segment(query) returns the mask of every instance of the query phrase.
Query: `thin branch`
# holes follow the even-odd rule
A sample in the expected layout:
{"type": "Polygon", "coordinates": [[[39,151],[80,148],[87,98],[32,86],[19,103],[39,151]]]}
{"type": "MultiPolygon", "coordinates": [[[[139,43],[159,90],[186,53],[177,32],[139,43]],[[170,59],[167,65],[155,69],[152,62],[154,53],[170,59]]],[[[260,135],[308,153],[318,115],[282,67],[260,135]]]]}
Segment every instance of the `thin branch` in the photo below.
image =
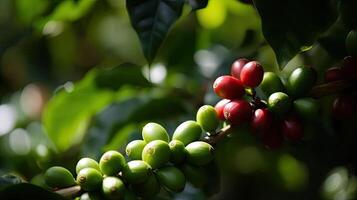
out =
{"type": "Polygon", "coordinates": [[[69,198],[69,197],[73,197],[78,196],[78,195],[81,191],[81,187],[79,186],[74,186],[70,187],[57,190],[54,192],[62,196],[69,198]]]}

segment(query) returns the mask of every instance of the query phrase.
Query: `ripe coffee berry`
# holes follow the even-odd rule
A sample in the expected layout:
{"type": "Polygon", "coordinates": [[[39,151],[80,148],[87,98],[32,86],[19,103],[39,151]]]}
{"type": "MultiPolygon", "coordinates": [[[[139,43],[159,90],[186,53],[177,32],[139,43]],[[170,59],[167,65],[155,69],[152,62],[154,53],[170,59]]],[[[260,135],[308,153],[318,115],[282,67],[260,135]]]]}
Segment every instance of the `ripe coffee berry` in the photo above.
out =
{"type": "Polygon", "coordinates": [[[222,98],[227,99],[234,99],[242,97],[245,91],[242,83],[240,80],[231,76],[221,76],[216,79],[213,85],[213,88],[216,94],[222,98]]]}
{"type": "Polygon", "coordinates": [[[241,70],[242,70],[245,64],[249,62],[250,61],[244,58],[241,59],[239,59],[234,62],[231,67],[231,75],[236,78],[239,79],[240,79],[241,70]]]}
{"type": "Polygon", "coordinates": [[[295,117],[290,116],[283,120],[282,125],[282,133],[285,138],[289,140],[296,141],[300,140],[303,136],[303,126],[299,120],[295,117]]]}
{"type": "Polygon", "coordinates": [[[341,96],[335,99],[335,100],[333,103],[332,113],[334,118],[339,119],[345,119],[352,116],[354,112],[355,106],[355,99],[352,97],[354,96],[350,96],[344,95],[346,96],[341,96]]]}
{"type": "Polygon", "coordinates": [[[215,108],[218,118],[221,120],[225,120],[224,113],[223,111],[225,106],[227,105],[225,104],[227,104],[232,100],[225,99],[220,100],[215,106],[215,108]]]}
{"type": "Polygon", "coordinates": [[[249,87],[253,88],[258,86],[261,82],[263,78],[264,72],[263,68],[258,62],[252,61],[246,64],[245,64],[240,73],[240,80],[242,81],[243,85],[249,87]]]}
{"type": "Polygon", "coordinates": [[[333,68],[329,68],[325,73],[325,82],[331,82],[341,80],[343,79],[343,75],[342,70],[338,67],[331,67],[333,68]]]}
{"type": "Polygon", "coordinates": [[[254,131],[262,131],[270,128],[271,125],[273,121],[273,117],[271,113],[268,109],[264,108],[263,109],[259,109],[255,110],[252,116],[251,126],[254,131]]]}
{"type": "Polygon", "coordinates": [[[224,109],[224,115],[226,120],[232,124],[240,124],[249,120],[252,114],[252,108],[250,104],[245,100],[241,99],[237,99],[237,100],[232,101],[225,106],[224,109]]]}

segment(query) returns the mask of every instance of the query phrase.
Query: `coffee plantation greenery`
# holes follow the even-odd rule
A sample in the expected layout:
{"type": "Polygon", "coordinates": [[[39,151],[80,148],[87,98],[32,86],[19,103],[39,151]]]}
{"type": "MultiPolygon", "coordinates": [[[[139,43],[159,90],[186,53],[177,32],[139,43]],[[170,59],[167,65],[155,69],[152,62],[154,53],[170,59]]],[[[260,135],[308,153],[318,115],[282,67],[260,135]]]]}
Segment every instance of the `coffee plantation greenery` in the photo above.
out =
{"type": "MultiPolygon", "coordinates": [[[[254,8],[261,18],[261,26],[265,41],[274,51],[277,63],[281,70],[294,58],[298,56],[312,57],[311,50],[318,46],[333,56],[336,60],[329,69],[319,69],[315,61],[306,60],[305,65],[291,66],[287,77],[278,72],[266,71],[267,67],[261,64],[259,59],[252,59],[251,55],[236,57],[232,62],[224,64],[230,68],[230,72],[220,73],[212,80],[208,90],[214,91],[217,100],[211,104],[198,103],[199,107],[195,116],[190,119],[182,116],[180,124],[170,124],[171,116],[182,115],[188,112],[182,102],[175,97],[175,92],[160,92],[154,90],[156,86],[142,75],[142,67],[128,63],[109,69],[93,69],[69,91],[63,90],[56,93],[48,104],[43,118],[43,122],[50,139],[60,153],[64,154],[77,151],[78,161],[72,160],[72,165],[62,166],[60,160],[54,165],[49,166],[30,183],[12,175],[6,175],[1,178],[1,199],[23,196],[50,199],[159,199],[165,196],[172,198],[183,191],[188,184],[192,187],[201,190],[207,198],[220,191],[219,163],[223,159],[224,145],[239,135],[253,138],[255,145],[266,147],[264,151],[278,151],[286,146],[292,149],[312,148],[308,145],[301,145],[314,141],[313,137],[324,137],[308,135],[311,126],[327,126],[322,121],[327,120],[324,116],[328,114],[329,121],[334,120],[339,121],[351,118],[355,115],[356,101],[357,57],[357,26],[355,14],[356,2],[344,0],[293,0],[289,1],[279,0],[266,1],[262,0],[243,1],[243,3],[254,8]],[[130,134],[140,132],[141,137],[132,138],[130,134]],[[158,122],[163,122],[170,125],[169,129],[158,122]],[[141,92],[137,96],[129,97],[134,92],[141,92]],[[322,104],[324,98],[333,96],[329,100],[322,104]],[[82,151],[76,150],[79,143],[82,151]],[[68,112],[64,117],[60,112],[68,112]]],[[[143,1],[131,0],[126,2],[126,8],[132,26],[140,40],[143,54],[150,66],[154,65],[158,51],[165,51],[165,38],[176,22],[180,19],[211,8],[206,6],[215,0],[149,0],[143,1]]],[[[342,175],[348,173],[345,168],[339,168],[334,171],[342,175]]],[[[183,52],[177,52],[175,59],[179,60],[183,52]]],[[[327,193],[333,195],[334,191],[330,188],[327,193]]],[[[287,173],[287,179],[295,174],[287,173]]],[[[356,185],[349,189],[356,191],[356,185]]],[[[241,22],[233,25],[239,27],[241,22]]],[[[351,180],[356,180],[352,174],[351,180]]]]}

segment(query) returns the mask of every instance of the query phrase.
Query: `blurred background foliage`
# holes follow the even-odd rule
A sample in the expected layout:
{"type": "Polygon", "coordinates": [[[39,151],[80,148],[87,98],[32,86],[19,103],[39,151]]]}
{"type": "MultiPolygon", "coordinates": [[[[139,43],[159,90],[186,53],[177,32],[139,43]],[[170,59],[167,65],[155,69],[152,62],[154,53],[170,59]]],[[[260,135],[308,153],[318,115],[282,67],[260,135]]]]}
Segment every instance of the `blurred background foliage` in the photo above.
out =
{"type": "MultiPolygon", "coordinates": [[[[96,158],[109,148],[123,151],[128,141],[139,138],[142,126],[149,121],[161,123],[171,133],[182,121],[195,118],[196,110],[203,104],[215,104],[218,100],[211,88],[212,82],[217,76],[229,73],[230,65],[236,58],[245,57],[261,61],[265,71],[273,71],[284,77],[292,70],[302,64],[311,65],[321,73],[326,68],[339,63],[340,58],[345,55],[344,47],[337,50],[330,47],[344,39],[347,32],[336,23],[317,43],[304,49],[309,50],[294,57],[283,70],[279,70],[279,54],[264,40],[261,17],[252,5],[233,0],[210,0],[207,7],[192,13],[191,8],[185,4],[181,16],[173,26],[154,60],[149,68],[141,48],[139,39],[130,22],[124,0],[0,0],[0,167],[0,174],[14,174],[29,182],[43,185],[42,172],[49,167],[55,165],[65,166],[73,171],[77,160],[81,156],[96,158]]],[[[220,181],[215,182],[215,189],[220,192],[211,199],[356,199],[357,181],[354,173],[356,130],[349,125],[355,120],[334,123],[330,119],[328,105],[332,98],[328,97],[321,100],[327,111],[313,123],[307,124],[307,135],[304,141],[298,144],[287,144],[282,150],[268,151],[243,127],[217,145],[216,158],[220,174],[220,181]]],[[[184,192],[169,198],[182,199],[207,199],[205,192],[188,185],[184,192]]]]}

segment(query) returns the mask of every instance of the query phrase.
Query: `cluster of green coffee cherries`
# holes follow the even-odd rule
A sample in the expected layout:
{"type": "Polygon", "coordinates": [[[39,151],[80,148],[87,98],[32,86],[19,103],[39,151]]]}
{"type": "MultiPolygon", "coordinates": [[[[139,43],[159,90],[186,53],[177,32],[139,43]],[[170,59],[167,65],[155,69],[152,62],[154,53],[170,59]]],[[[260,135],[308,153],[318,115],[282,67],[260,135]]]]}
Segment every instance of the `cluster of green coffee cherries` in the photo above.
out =
{"type": "Polygon", "coordinates": [[[204,106],[197,112],[197,121],[187,121],[178,126],[174,132],[171,141],[167,132],[164,127],[156,123],[149,123],[144,126],[142,130],[142,140],[135,140],[130,142],[126,147],[127,162],[125,157],[118,151],[111,150],[104,153],[98,162],[90,158],[83,158],[79,160],[76,166],[76,171],[77,177],[75,179],[69,170],[59,166],[52,167],[47,170],[45,174],[45,183],[54,190],[79,185],[83,193],[77,199],[97,199],[92,196],[100,197],[99,199],[150,199],[154,197],[163,189],[170,192],[180,192],[184,190],[187,181],[196,187],[202,187],[205,183],[207,174],[204,174],[204,168],[212,162],[214,149],[210,144],[200,140],[203,130],[209,132],[215,131],[219,123],[215,110],[212,106],[204,106]]]}

